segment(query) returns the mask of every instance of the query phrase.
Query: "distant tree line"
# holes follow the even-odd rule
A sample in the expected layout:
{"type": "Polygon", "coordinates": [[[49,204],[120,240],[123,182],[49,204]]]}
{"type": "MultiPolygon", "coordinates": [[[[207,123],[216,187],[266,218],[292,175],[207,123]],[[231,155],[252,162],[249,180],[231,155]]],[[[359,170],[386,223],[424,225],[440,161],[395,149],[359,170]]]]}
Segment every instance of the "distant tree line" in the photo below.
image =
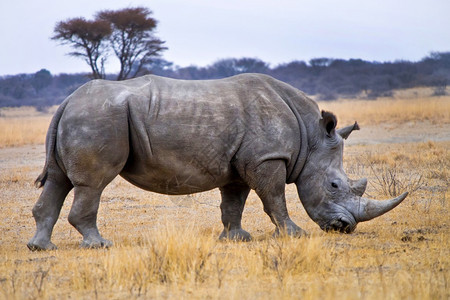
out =
{"type": "MultiPolygon", "coordinates": [[[[195,80],[223,78],[243,73],[264,73],[288,83],[310,95],[314,95],[323,100],[331,100],[341,97],[359,97],[373,99],[382,96],[391,96],[393,90],[423,86],[434,88],[434,95],[445,95],[447,85],[450,81],[450,52],[434,52],[417,62],[402,61],[388,62],[371,62],[358,59],[345,60],[341,59],[319,58],[313,59],[308,62],[300,61],[294,61],[273,67],[261,60],[252,58],[239,58],[221,59],[206,67],[191,66],[187,67],[179,67],[170,62],[160,59],[154,59],[142,65],[140,74],[154,74],[174,78],[195,80]]],[[[59,104],[72,92],[78,87],[91,79],[91,74],[65,74],[53,75],[47,70],[43,69],[33,74],[23,74],[0,77],[0,107],[31,105],[42,109],[52,105],[59,104]]],[[[117,74],[108,74],[105,79],[117,80],[117,74]]]]}
{"type": "Polygon", "coordinates": [[[66,97],[80,86],[90,80],[88,74],[66,74],[52,75],[47,69],[43,69],[33,74],[21,74],[9,76],[4,76],[0,77],[0,107],[34,106],[40,109],[54,105],[60,104],[66,97]]]}
{"type": "Polygon", "coordinates": [[[418,62],[403,61],[387,62],[373,62],[356,59],[342,60],[344,59],[318,58],[312,59],[308,62],[300,61],[294,61],[276,66],[272,68],[268,64],[258,59],[248,58],[232,59],[222,59],[206,67],[191,66],[187,67],[175,67],[169,62],[162,60],[155,60],[149,67],[148,71],[158,75],[182,79],[216,79],[249,72],[268,74],[282,81],[286,82],[310,95],[317,95],[320,100],[332,100],[342,97],[362,97],[373,99],[382,96],[391,96],[393,90],[422,86],[433,87],[435,95],[443,95],[450,80],[450,52],[433,52],[418,62]]]}

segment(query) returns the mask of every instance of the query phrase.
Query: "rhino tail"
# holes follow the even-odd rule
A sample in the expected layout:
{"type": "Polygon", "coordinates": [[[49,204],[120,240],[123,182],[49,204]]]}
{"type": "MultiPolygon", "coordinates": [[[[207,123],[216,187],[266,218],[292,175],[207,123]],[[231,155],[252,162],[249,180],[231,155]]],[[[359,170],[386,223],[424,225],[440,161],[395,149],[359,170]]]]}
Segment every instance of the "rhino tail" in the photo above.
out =
{"type": "Polygon", "coordinates": [[[38,188],[44,186],[48,176],[48,170],[49,164],[51,160],[55,160],[55,152],[56,140],[58,125],[64,111],[64,110],[68,103],[68,100],[65,100],[58,108],[53,117],[49,126],[48,133],[47,131],[45,146],[46,144],[46,159],[44,167],[42,172],[35,181],[35,186],[38,188]]]}
{"type": "Polygon", "coordinates": [[[35,181],[35,184],[36,188],[40,188],[45,184],[47,177],[48,173],[44,166],[44,171],[39,175],[35,181]]]}

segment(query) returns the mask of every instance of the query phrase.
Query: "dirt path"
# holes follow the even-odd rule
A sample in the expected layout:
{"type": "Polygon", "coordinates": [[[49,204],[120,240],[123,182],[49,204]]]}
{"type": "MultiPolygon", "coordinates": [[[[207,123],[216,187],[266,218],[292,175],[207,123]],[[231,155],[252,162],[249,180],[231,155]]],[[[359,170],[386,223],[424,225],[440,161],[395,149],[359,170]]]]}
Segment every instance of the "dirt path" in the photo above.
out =
{"type": "Polygon", "coordinates": [[[25,146],[8,148],[0,148],[0,171],[13,168],[30,167],[32,168],[37,167],[43,167],[43,163],[45,160],[45,145],[29,145],[25,146]]]}
{"type": "Polygon", "coordinates": [[[408,123],[399,125],[397,124],[382,124],[374,126],[363,126],[360,131],[355,131],[351,136],[346,143],[348,145],[387,144],[394,143],[412,143],[432,141],[450,141],[450,124],[433,124],[429,122],[416,123],[408,123]]]}

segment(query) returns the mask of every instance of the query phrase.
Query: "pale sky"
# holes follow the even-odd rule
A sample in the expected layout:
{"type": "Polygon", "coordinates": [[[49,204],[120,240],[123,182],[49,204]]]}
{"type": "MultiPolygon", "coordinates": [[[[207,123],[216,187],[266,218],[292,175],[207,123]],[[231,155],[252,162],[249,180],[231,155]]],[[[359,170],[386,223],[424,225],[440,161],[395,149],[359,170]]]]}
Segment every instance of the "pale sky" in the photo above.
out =
{"type": "MultiPolygon", "coordinates": [[[[47,69],[53,74],[63,73],[90,72],[89,66],[82,60],[65,55],[71,50],[68,46],[60,46],[57,42],[50,40],[55,24],[59,21],[82,16],[89,19],[99,10],[141,6],[149,7],[154,13],[153,17],[159,21],[157,36],[165,41],[168,49],[162,57],[178,66],[206,66],[221,58],[234,58],[247,57],[258,58],[273,65],[296,60],[308,61],[312,58],[324,57],[349,59],[360,58],[371,61],[419,60],[433,51],[450,51],[450,0],[377,0],[373,1],[349,0],[217,0],[148,0],[78,0],[74,1],[52,0],[0,0],[0,75],[24,73],[33,73],[43,68],[47,69]]],[[[117,62],[111,56],[105,70],[110,73],[118,70],[117,62]]]]}

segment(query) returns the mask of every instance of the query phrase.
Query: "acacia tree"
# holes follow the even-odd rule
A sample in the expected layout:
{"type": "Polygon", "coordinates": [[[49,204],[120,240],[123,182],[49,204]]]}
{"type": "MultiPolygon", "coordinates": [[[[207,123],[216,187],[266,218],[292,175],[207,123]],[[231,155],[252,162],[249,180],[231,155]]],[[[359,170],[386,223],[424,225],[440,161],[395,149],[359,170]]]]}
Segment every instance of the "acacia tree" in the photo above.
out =
{"type": "Polygon", "coordinates": [[[105,77],[104,65],[107,55],[107,38],[112,34],[111,24],[103,20],[96,20],[90,21],[83,18],[74,18],[59,22],[55,25],[53,40],[57,40],[64,44],[68,44],[76,50],[68,54],[75,57],[82,57],[91,68],[92,72],[92,77],[96,79],[105,77]]]}
{"type": "Polygon", "coordinates": [[[93,78],[105,78],[104,63],[111,48],[120,62],[120,70],[116,80],[123,80],[138,75],[145,64],[149,64],[154,59],[160,56],[160,53],[168,48],[163,46],[164,42],[154,36],[154,31],[157,25],[157,21],[151,17],[152,13],[149,9],[142,7],[135,8],[127,8],[115,11],[109,10],[101,11],[96,14],[95,20],[91,21],[80,18],[71,19],[57,23],[52,39],[61,41],[64,44],[70,44],[76,51],[69,53],[69,55],[84,58],[91,68],[93,78]]]}
{"type": "Polygon", "coordinates": [[[123,80],[131,77],[135,77],[142,69],[143,65],[150,63],[155,58],[159,56],[161,51],[168,49],[163,46],[164,42],[154,36],[154,31],[157,25],[157,21],[151,17],[152,13],[149,9],[142,7],[128,8],[115,11],[107,10],[97,13],[97,19],[109,22],[112,28],[112,33],[109,37],[110,45],[114,52],[120,63],[120,70],[116,80],[123,80]]]}
{"type": "Polygon", "coordinates": [[[37,72],[32,76],[31,80],[31,84],[37,93],[49,86],[52,82],[53,78],[51,74],[48,70],[44,69],[41,69],[41,70],[37,72]]]}

